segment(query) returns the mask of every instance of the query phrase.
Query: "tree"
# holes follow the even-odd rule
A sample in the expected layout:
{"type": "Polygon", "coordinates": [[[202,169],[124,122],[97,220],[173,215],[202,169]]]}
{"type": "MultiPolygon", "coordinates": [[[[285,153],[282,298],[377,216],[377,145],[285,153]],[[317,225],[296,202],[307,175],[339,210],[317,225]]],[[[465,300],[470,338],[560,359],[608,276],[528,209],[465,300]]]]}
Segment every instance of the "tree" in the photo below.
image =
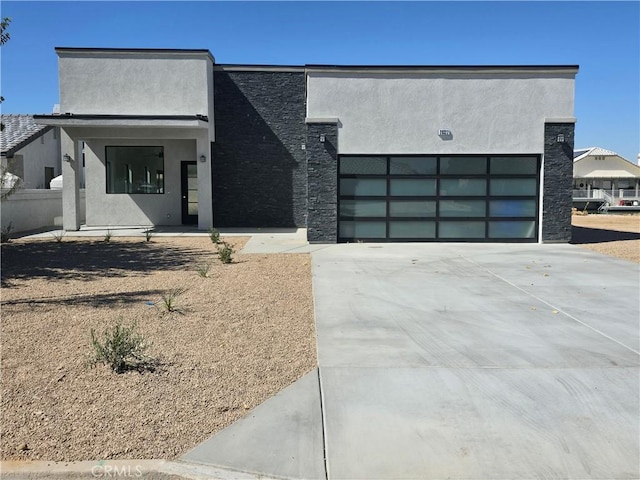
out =
{"type": "MultiPolygon", "coordinates": [[[[11,177],[9,170],[9,164],[8,163],[0,165],[0,187],[2,191],[0,194],[0,199],[4,200],[16,191],[19,187],[21,182],[17,181],[12,184],[9,188],[5,188],[5,186],[9,181],[11,177]]],[[[8,17],[4,17],[0,22],[0,47],[8,42],[10,38],[10,34],[7,30],[12,18],[8,17]]],[[[4,129],[4,124],[0,123],[0,131],[4,129]]],[[[4,102],[4,97],[0,96],[0,103],[4,102]]]]}

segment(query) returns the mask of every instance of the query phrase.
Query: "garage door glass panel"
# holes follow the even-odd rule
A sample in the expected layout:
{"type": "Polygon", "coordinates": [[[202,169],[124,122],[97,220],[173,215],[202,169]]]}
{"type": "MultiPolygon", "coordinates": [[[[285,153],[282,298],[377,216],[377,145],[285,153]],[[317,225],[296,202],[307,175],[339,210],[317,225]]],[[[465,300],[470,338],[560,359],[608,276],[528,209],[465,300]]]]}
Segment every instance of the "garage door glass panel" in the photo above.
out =
{"type": "Polygon", "coordinates": [[[393,175],[435,175],[437,172],[437,157],[390,157],[390,173],[393,175]]]}
{"type": "Polygon", "coordinates": [[[520,238],[535,238],[535,221],[493,221],[489,223],[489,238],[503,238],[507,239],[520,238]]]}
{"type": "Polygon", "coordinates": [[[441,217],[486,217],[486,202],[483,200],[441,200],[439,204],[440,211],[439,213],[441,217]]]}
{"type": "Polygon", "coordinates": [[[439,238],[449,239],[454,238],[466,239],[475,238],[485,238],[485,221],[444,221],[439,223],[439,238]]]}
{"type": "Polygon", "coordinates": [[[536,200],[524,200],[506,199],[504,200],[494,200],[490,201],[490,217],[536,217],[536,200]]]}
{"type": "Polygon", "coordinates": [[[486,195],[486,179],[442,179],[440,182],[440,196],[482,196],[486,195]]]}
{"type": "Polygon", "coordinates": [[[490,157],[490,173],[493,175],[535,175],[537,172],[537,157],[490,157]]]}
{"type": "Polygon", "coordinates": [[[386,157],[341,157],[340,162],[340,174],[375,174],[386,175],[387,171],[386,161],[386,157]]]}
{"type": "Polygon", "coordinates": [[[340,217],[386,217],[386,202],[383,200],[342,200],[340,203],[340,217]]]}
{"type": "Polygon", "coordinates": [[[389,238],[435,238],[435,222],[415,221],[391,221],[389,224],[389,238]]]}
{"type": "Polygon", "coordinates": [[[350,221],[340,221],[339,236],[345,238],[386,238],[386,222],[350,221]]]}
{"type": "Polygon", "coordinates": [[[340,194],[350,196],[386,196],[386,179],[365,179],[359,178],[357,179],[340,179],[340,194]]]}
{"type": "Polygon", "coordinates": [[[497,179],[495,178],[490,180],[490,194],[494,196],[515,196],[519,195],[526,196],[536,196],[537,183],[535,178],[519,179],[517,178],[513,179],[497,179]]]}
{"type": "Polygon", "coordinates": [[[418,201],[420,200],[412,201],[403,201],[391,200],[389,203],[389,217],[434,217],[436,214],[436,201],[418,201]]]}
{"type": "Polygon", "coordinates": [[[436,194],[436,179],[390,179],[390,195],[395,196],[432,196],[436,194]]]}
{"type": "Polygon", "coordinates": [[[481,175],[486,173],[486,165],[487,159],[484,157],[441,157],[440,162],[440,175],[468,175],[479,174],[481,175]]]}

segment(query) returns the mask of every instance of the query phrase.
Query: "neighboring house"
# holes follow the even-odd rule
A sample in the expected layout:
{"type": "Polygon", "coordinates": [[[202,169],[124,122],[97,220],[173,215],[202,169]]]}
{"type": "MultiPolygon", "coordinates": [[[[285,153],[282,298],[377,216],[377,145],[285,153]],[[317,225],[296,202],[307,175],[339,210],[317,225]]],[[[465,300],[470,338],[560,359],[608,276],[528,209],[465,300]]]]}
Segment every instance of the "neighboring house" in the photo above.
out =
{"type": "Polygon", "coordinates": [[[575,76],[578,66],[287,66],[217,65],[209,50],[174,50],[55,48],[59,59],[60,115],[37,115],[36,122],[60,128],[63,163],[63,223],[66,230],[79,229],[80,141],[85,141],[86,179],[86,223],[91,226],[196,224],[201,229],[215,227],[304,227],[310,242],[385,241],[475,241],[506,242],[566,241],[570,239],[575,76]]]}
{"type": "MultiPolygon", "coordinates": [[[[1,120],[4,128],[0,134],[0,150],[2,167],[22,180],[22,189],[48,189],[51,180],[56,176],[61,174],[61,160],[59,128],[34,123],[33,115],[23,114],[1,114],[1,120]]],[[[5,183],[4,187],[10,186],[5,183]]]]}
{"type": "Polygon", "coordinates": [[[573,193],[574,201],[585,203],[589,200],[604,200],[613,205],[617,205],[640,200],[640,166],[622,157],[615,152],[598,147],[574,150],[573,171],[573,193]]]}

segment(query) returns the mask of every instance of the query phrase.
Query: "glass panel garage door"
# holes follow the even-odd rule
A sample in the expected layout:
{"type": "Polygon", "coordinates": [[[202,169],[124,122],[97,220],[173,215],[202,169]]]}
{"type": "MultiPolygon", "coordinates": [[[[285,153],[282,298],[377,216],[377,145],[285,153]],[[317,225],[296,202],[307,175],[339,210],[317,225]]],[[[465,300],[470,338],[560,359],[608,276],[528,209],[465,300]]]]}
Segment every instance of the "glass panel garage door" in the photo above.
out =
{"type": "Polygon", "coordinates": [[[537,242],[539,182],[539,157],[535,156],[368,156],[350,155],[339,158],[339,241],[450,241],[537,242]]]}

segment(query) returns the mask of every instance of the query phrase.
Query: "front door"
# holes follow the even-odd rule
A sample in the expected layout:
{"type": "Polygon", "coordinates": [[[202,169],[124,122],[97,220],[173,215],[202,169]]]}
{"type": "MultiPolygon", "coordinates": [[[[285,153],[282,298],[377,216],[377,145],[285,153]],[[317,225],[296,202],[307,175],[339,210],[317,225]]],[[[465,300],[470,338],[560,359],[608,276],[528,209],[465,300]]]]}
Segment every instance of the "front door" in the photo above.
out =
{"type": "Polygon", "coordinates": [[[181,187],[182,209],[182,224],[198,224],[198,197],[197,174],[197,163],[194,161],[181,161],[181,187]]]}

